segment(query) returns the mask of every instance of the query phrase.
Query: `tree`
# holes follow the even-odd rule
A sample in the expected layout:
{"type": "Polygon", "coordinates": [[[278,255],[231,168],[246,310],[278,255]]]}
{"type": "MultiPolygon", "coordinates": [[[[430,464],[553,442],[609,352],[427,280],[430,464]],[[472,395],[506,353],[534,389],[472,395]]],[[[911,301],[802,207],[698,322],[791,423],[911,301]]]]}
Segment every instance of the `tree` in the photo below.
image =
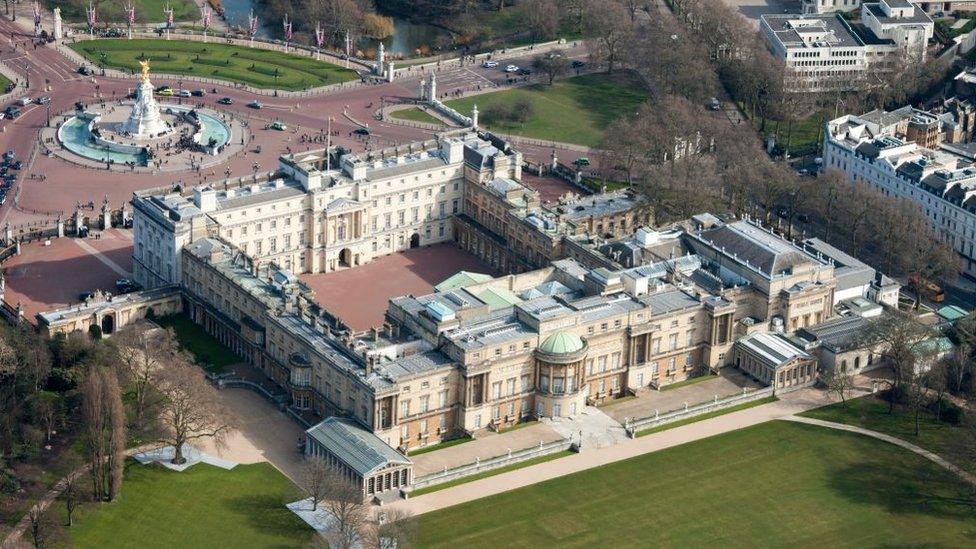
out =
{"type": "Polygon", "coordinates": [[[164,330],[149,322],[137,322],[120,331],[112,338],[117,347],[119,358],[124,371],[127,384],[133,392],[134,424],[139,429],[144,428],[144,416],[148,407],[154,404],[153,399],[154,392],[153,383],[156,375],[169,363],[175,360],[180,351],[174,332],[170,330],[164,330]]]}
{"type": "Polygon", "coordinates": [[[91,369],[82,387],[84,436],[88,460],[88,467],[92,480],[93,500],[114,500],[121,488],[126,440],[125,415],[117,376],[114,371],[104,366],[98,366],[91,369]]]}
{"type": "Polygon", "coordinates": [[[364,529],[369,519],[369,507],[363,500],[362,488],[343,474],[336,467],[329,466],[325,474],[327,490],[323,499],[323,505],[335,520],[328,535],[331,545],[343,549],[349,549],[356,545],[362,538],[364,529]]]}
{"type": "Polygon", "coordinates": [[[559,29],[560,11],[555,0],[523,0],[518,3],[516,19],[534,39],[540,40],[555,37],[559,29]]]}
{"type": "Polygon", "coordinates": [[[32,544],[37,548],[41,548],[47,546],[55,546],[59,545],[61,531],[58,523],[48,509],[38,504],[31,506],[27,513],[28,525],[28,530],[32,544]]]}
{"type": "Polygon", "coordinates": [[[841,400],[842,406],[846,407],[847,396],[854,390],[855,386],[852,376],[845,372],[841,371],[835,367],[826,374],[824,379],[826,388],[828,394],[836,394],[841,400]]]}
{"type": "Polygon", "coordinates": [[[864,336],[864,344],[880,347],[882,356],[891,368],[892,374],[888,381],[889,389],[889,413],[893,412],[895,402],[905,397],[906,385],[913,383],[921,383],[918,372],[924,369],[920,366],[936,351],[930,340],[939,334],[930,326],[924,325],[913,316],[902,312],[892,311],[872,323],[864,336]]]}
{"type": "Polygon", "coordinates": [[[409,549],[412,545],[415,538],[417,525],[416,520],[410,512],[402,509],[392,508],[378,513],[377,520],[371,524],[366,530],[364,538],[364,547],[371,547],[377,549],[409,549]]]}
{"type": "Polygon", "coordinates": [[[313,512],[317,509],[318,502],[328,494],[329,489],[327,482],[331,480],[329,475],[331,468],[325,460],[317,456],[307,456],[303,468],[303,473],[302,486],[308,494],[311,500],[313,512]]]}
{"type": "Polygon", "coordinates": [[[67,525],[69,527],[73,525],[73,513],[80,501],[80,492],[77,485],[77,475],[72,473],[67,475],[63,481],[63,488],[60,495],[60,499],[64,502],[67,525]]]}
{"type": "Polygon", "coordinates": [[[603,59],[607,64],[607,72],[613,71],[621,55],[623,48],[632,36],[633,28],[626,10],[617,0],[587,0],[585,7],[584,31],[587,36],[591,37],[594,56],[603,59]]]}
{"type": "Polygon", "coordinates": [[[556,78],[565,74],[569,71],[570,67],[569,62],[560,50],[555,50],[546,55],[535,57],[532,61],[532,67],[536,70],[545,74],[548,78],[548,84],[551,86],[556,78]]]}
{"type": "Polygon", "coordinates": [[[161,410],[159,417],[164,434],[161,441],[173,446],[175,451],[172,463],[181,464],[185,462],[183,454],[183,445],[191,441],[210,437],[219,445],[223,444],[225,437],[232,427],[225,420],[229,416],[220,403],[216,390],[209,384],[201,370],[194,365],[185,357],[179,357],[158,373],[157,388],[162,397],[161,410]]]}

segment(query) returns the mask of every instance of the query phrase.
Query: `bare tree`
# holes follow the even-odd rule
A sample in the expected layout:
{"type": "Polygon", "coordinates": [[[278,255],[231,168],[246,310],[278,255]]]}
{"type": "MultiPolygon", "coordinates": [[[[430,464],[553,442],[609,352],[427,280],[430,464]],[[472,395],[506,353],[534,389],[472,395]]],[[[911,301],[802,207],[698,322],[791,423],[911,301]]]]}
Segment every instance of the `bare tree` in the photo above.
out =
{"type": "Polygon", "coordinates": [[[125,414],[117,377],[115,371],[103,366],[91,368],[82,388],[83,402],[83,417],[89,470],[92,479],[93,499],[100,500],[113,500],[121,489],[126,439],[125,414]]]}
{"type": "Polygon", "coordinates": [[[377,549],[409,549],[414,543],[417,525],[416,520],[409,511],[397,508],[391,508],[378,512],[376,521],[372,522],[366,530],[364,538],[364,547],[371,547],[377,549]]]}
{"type": "Polygon", "coordinates": [[[28,524],[28,530],[32,544],[37,548],[41,548],[47,546],[56,546],[60,544],[60,526],[48,509],[36,504],[29,509],[27,514],[28,524]]]}
{"type": "Polygon", "coordinates": [[[157,383],[157,389],[162,396],[161,410],[159,419],[164,432],[161,440],[175,448],[173,463],[184,464],[183,445],[191,441],[210,437],[219,445],[223,444],[225,437],[231,428],[227,420],[228,414],[220,403],[216,390],[209,383],[201,370],[193,365],[184,357],[180,357],[159,372],[157,383]]]}
{"type": "Polygon", "coordinates": [[[318,502],[328,494],[329,488],[327,483],[330,479],[331,467],[325,460],[317,456],[307,456],[303,468],[303,473],[302,486],[309,495],[312,505],[312,512],[317,509],[318,502]]]}
{"type": "Polygon", "coordinates": [[[618,63],[624,47],[630,39],[633,29],[627,10],[617,0],[587,0],[585,7],[584,29],[586,34],[592,38],[593,54],[607,63],[607,72],[612,72],[618,63]]]}
{"type": "Polygon", "coordinates": [[[180,351],[174,331],[162,329],[149,322],[137,322],[118,332],[113,338],[113,342],[117,345],[119,357],[125,373],[126,381],[134,395],[134,425],[139,428],[144,428],[144,416],[148,407],[152,405],[153,384],[154,378],[164,365],[173,361],[180,351]]]}
{"type": "Polygon", "coordinates": [[[569,71],[569,62],[560,50],[554,50],[548,54],[535,57],[532,62],[532,67],[536,70],[544,74],[548,77],[548,84],[551,86],[556,78],[565,74],[569,71]]]}
{"type": "Polygon", "coordinates": [[[364,501],[362,488],[334,467],[329,466],[326,476],[326,484],[327,490],[323,498],[323,506],[334,518],[333,528],[329,535],[331,544],[342,549],[349,549],[362,539],[364,530],[369,520],[369,507],[364,501]]]}
{"type": "Polygon", "coordinates": [[[892,374],[888,381],[889,389],[889,413],[893,412],[895,402],[901,398],[908,389],[907,385],[917,380],[919,371],[923,369],[920,365],[929,358],[934,346],[930,340],[938,334],[932,327],[922,324],[913,315],[893,311],[872,323],[864,337],[864,342],[881,348],[882,357],[891,368],[892,374]]]}
{"type": "Polygon", "coordinates": [[[516,7],[518,15],[515,20],[520,22],[526,31],[535,39],[546,39],[556,36],[559,29],[559,7],[555,0],[521,0],[516,7]]]}
{"type": "Polygon", "coordinates": [[[77,485],[77,475],[73,474],[68,474],[63,481],[63,488],[59,497],[63,501],[65,509],[67,525],[69,527],[73,525],[73,513],[80,502],[80,492],[77,485]]]}
{"type": "Polygon", "coordinates": [[[834,367],[825,375],[824,380],[828,394],[836,394],[841,400],[842,406],[846,406],[847,397],[854,390],[855,386],[852,376],[834,367]]]}

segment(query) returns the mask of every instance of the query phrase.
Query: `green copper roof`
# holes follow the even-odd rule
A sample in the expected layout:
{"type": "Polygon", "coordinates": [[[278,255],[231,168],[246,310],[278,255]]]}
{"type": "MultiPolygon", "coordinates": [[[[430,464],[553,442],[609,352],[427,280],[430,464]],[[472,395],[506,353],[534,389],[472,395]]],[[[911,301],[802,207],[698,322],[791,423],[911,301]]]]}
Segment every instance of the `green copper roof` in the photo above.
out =
{"type": "Polygon", "coordinates": [[[550,354],[566,354],[578,352],[583,349],[585,345],[581,338],[575,334],[565,331],[557,331],[551,335],[539,346],[539,351],[550,354]]]}
{"type": "Polygon", "coordinates": [[[460,271],[435,286],[435,288],[438,292],[442,292],[451,290],[470,285],[488,281],[493,277],[487,274],[464,271],[460,271]]]}
{"type": "Polygon", "coordinates": [[[486,303],[492,311],[514,305],[523,302],[520,298],[510,291],[505,289],[487,288],[476,296],[486,303]]]}

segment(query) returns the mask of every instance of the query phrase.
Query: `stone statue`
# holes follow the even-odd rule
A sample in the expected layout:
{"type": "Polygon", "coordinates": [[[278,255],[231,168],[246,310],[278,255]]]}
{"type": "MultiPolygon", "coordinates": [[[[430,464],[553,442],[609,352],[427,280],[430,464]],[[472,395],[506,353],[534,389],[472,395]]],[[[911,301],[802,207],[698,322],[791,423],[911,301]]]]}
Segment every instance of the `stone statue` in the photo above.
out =
{"type": "Polygon", "coordinates": [[[140,60],[139,63],[141,68],[142,78],[142,82],[149,82],[149,76],[150,68],[149,59],[145,60],[140,60]]]}

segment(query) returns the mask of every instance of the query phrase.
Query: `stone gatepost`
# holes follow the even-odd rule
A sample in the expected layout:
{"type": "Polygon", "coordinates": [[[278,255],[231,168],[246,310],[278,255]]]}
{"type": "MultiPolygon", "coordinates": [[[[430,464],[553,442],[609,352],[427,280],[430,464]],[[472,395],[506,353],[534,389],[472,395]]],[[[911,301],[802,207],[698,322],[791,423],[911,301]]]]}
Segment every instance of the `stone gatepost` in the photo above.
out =
{"type": "Polygon", "coordinates": [[[102,230],[105,230],[111,228],[111,211],[108,205],[107,199],[103,204],[101,211],[101,225],[102,230]]]}
{"type": "Polygon", "coordinates": [[[20,255],[21,253],[21,243],[19,239],[18,238],[15,242],[16,250],[15,249],[16,255],[20,255]]]}
{"type": "Polygon", "coordinates": [[[382,42],[380,42],[378,49],[376,60],[376,68],[377,74],[382,75],[385,64],[385,48],[382,42]]]}
{"type": "Polygon", "coordinates": [[[387,82],[393,82],[395,77],[395,68],[394,61],[390,61],[388,64],[387,73],[387,82]]]}
{"type": "Polygon", "coordinates": [[[5,225],[5,238],[4,242],[8,245],[12,243],[13,237],[13,232],[8,221],[5,225]]]}
{"type": "Polygon", "coordinates": [[[471,127],[476,130],[478,127],[478,121],[479,113],[476,103],[473,107],[471,117],[471,127]]]}
{"type": "Polygon", "coordinates": [[[59,215],[57,221],[57,234],[58,238],[63,238],[65,235],[65,230],[64,221],[61,215],[59,215]]]}
{"type": "Polygon", "coordinates": [[[63,33],[62,24],[61,11],[59,7],[55,7],[53,11],[54,15],[54,20],[53,35],[55,40],[59,41],[63,39],[63,33]]]}

